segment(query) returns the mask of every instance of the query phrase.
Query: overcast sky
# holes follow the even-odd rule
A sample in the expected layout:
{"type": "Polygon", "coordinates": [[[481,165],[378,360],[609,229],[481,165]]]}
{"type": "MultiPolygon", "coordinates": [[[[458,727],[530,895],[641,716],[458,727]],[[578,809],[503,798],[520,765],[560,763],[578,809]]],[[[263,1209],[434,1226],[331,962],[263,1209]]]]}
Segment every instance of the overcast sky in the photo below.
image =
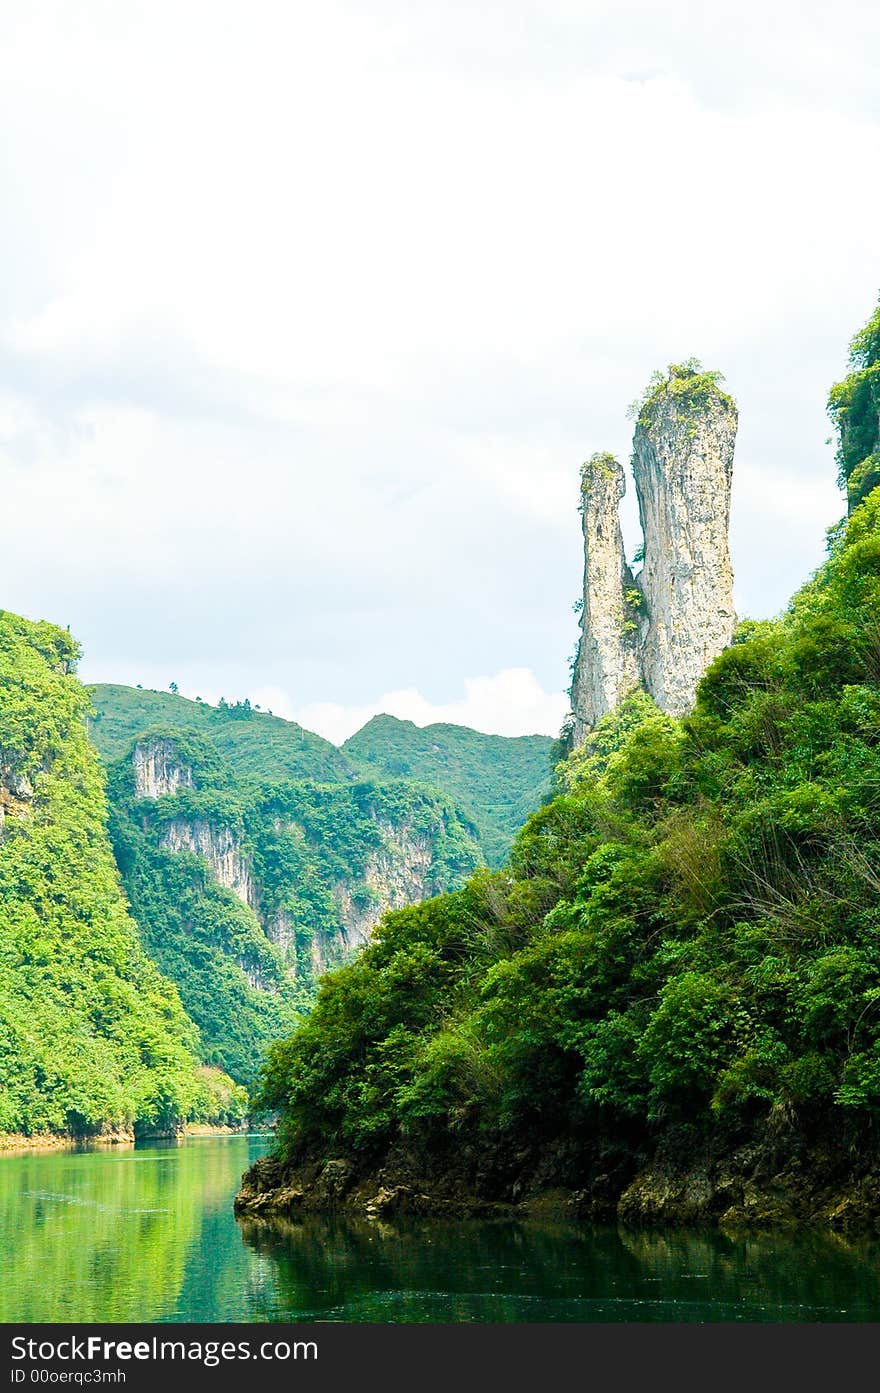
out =
{"type": "MultiPolygon", "coordinates": [[[[577,501],[579,463],[596,449],[630,456],[628,408],[655,368],[691,355],[722,371],[740,409],[731,540],[740,614],[772,615],[823,557],[824,531],[842,512],[824,407],[829,385],[845,371],[847,342],[872,311],[880,284],[880,9],[872,3],[682,3],[362,0],[358,3],[165,0],[0,0],[0,477],[2,608],[68,625],[84,644],[83,677],[256,701],[339,740],[379,709],[506,733],[555,732],[563,713],[582,562],[577,501]]],[[[634,499],[626,500],[627,545],[637,546],[634,499]]]]}

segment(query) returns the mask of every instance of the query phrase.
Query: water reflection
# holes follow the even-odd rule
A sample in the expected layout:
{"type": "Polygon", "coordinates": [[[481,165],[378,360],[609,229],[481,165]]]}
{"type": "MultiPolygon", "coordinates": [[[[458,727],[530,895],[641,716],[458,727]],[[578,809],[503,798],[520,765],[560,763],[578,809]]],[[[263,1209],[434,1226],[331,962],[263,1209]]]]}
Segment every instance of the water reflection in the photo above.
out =
{"type": "Polygon", "coordinates": [[[231,1198],[242,1169],[265,1145],[265,1138],[200,1138],[184,1144],[167,1143],[140,1148],[122,1146],[0,1157],[0,1321],[156,1321],[166,1319],[223,1319],[216,1289],[229,1265],[247,1266],[231,1212],[231,1198]]]}
{"type": "Polygon", "coordinates": [[[880,1320],[880,1262],[877,1243],[850,1244],[823,1234],[734,1237],[712,1232],[653,1233],[549,1223],[415,1221],[357,1222],[335,1217],[305,1216],[301,1222],[235,1221],[231,1203],[242,1172],[267,1143],[266,1138],[197,1138],[181,1145],[0,1157],[0,1321],[463,1321],[880,1320]]]}
{"type": "Polygon", "coordinates": [[[373,1321],[731,1321],[875,1320],[880,1318],[880,1255],[876,1244],[849,1244],[825,1234],[737,1238],[714,1232],[667,1234],[545,1223],[419,1221],[375,1224],[307,1216],[300,1222],[241,1221],[242,1237],[260,1260],[260,1280],[251,1295],[261,1318],[343,1319],[373,1321]]]}

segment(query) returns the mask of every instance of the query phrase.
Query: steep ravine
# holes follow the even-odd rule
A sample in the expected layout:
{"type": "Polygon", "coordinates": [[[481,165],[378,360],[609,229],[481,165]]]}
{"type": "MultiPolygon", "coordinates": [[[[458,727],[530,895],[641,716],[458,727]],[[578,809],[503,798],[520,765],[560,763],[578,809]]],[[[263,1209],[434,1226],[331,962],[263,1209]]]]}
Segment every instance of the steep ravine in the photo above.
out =
{"type": "Polygon", "coordinates": [[[346,960],[369,939],[382,914],[450,888],[481,862],[472,829],[440,795],[400,781],[379,785],[365,780],[336,785],[239,779],[208,736],[157,729],[143,734],[111,772],[112,826],[120,867],[147,949],[175,981],[202,1034],[206,1055],[243,1081],[250,1081],[269,1042],[292,1024],[294,1010],[307,1005],[320,974],[346,960]]]}

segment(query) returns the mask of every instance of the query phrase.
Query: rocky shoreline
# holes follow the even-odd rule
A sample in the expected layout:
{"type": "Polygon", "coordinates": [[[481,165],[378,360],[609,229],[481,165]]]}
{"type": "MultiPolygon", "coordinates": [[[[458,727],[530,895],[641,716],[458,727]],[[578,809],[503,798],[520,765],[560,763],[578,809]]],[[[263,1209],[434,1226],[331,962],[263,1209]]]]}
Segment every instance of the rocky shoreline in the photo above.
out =
{"type": "Polygon", "coordinates": [[[810,1227],[846,1234],[880,1233],[880,1166],[874,1161],[857,1163],[829,1145],[781,1155],[763,1145],[745,1145],[724,1158],[713,1156],[708,1149],[685,1164],[659,1153],[626,1176],[593,1175],[584,1186],[519,1181],[496,1188],[476,1189],[464,1177],[449,1173],[430,1176],[406,1163],[360,1172],[351,1160],[339,1157],[289,1167],[271,1156],[259,1158],[244,1176],[233,1206],[238,1217],[286,1220],[305,1213],[335,1211],[377,1220],[397,1214],[430,1217],[546,1217],[658,1227],[712,1225],[734,1230],[810,1227]]]}
{"type": "Polygon", "coordinates": [[[28,1135],[21,1133],[0,1133],[0,1153],[39,1152],[81,1150],[107,1146],[134,1146],[135,1142],[181,1139],[192,1136],[239,1135],[248,1133],[252,1128],[244,1125],[240,1127],[188,1123],[176,1130],[165,1130],[136,1135],[132,1127],[107,1128],[87,1135],[76,1135],[72,1133],[48,1133],[28,1135]]]}
{"type": "Polygon", "coordinates": [[[134,1129],[121,1127],[105,1129],[87,1136],[70,1133],[42,1133],[29,1135],[21,1133],[0,1133],[0,1153],[30,1151],[74,1150],[92,1146],[134,1145],[134,1129]]]}

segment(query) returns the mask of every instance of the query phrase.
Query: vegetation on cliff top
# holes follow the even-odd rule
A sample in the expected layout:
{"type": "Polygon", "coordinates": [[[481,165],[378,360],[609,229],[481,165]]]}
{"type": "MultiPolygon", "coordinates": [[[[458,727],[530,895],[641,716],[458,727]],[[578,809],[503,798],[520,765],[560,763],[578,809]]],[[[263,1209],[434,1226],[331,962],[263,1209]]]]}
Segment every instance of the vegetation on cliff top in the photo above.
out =
{"type": "Polygon", "coordinates": [[[343,750],[356,766],[384,777],[408,778],[444,792],[473,822],[484,857],[491,867],[502,864],[515,834],[549,789],[551,737],[539,735],[508,737],[487,734],[451,724],[435,724],[421,728],[408,721],[382,714],[373,718],[344,744],[343,750]]]}
{"type": "Polygon", "coordinates": [[[871,1142],[880,1111],[880,489],[854,511],[825,564],[778,622],[746,624],[704,676],[692,715],[676,721],[639,702],[626,704],[597,728],[591,746],[568,759],[557,796],[526,823],[503,872],[479,872],[461,891],[386,917],[375,942],[357,961],[324,979],[314,1012],[291,1038],[275,1046],[262,1078],[260,1102],[282,1111],[278,1152],[287,1161],[345,1155],[364,1168],[405,1152],[436,1176],[455,1169],[475,1188],[506,1196],[529,1172],[548,1184],[584,1185],[597,1169],[597,1146],[645,1157],[672,1135],[686,1150],[713,1138],[728,1148],[745,1139],[823,1136],[839,1149],[871,1142]]]}
{"type": "Polygon", "coordinates": [[[665,400],[673,399],[680,412],[690,413],[704,407],[709,400],[715,400],[735,409],[735,400],[721,389],[720,383],[724,381],[724,374],[715,370],[705,370],[697,358],[691,358],[680,364],[670,364],[665,372],[658,370],[653,373],[643,395],[630,406],[628,414],[644,429],[648,429],[653,421],[657,406],[665,400]]]}
{"type": "Polygon", "coordinates": [[[868,322],[854,337],[850,345],[850,373],[830,390],[828,406],[829,414],[838,432],[838,450],[839,482],[846,490],[851,510],[880,483],[880,304],[868,322]]]}
{"type": "Polygon", "coordinates": [[[246,1098],[223,1074],[198,1067],[198,1033],[184,1012],[177,991],[146,956],[124,901],[107,834],[107,808],[99,763],[87,740],[83,719],[89,707],[88,695],[74,674],[78,648],[66,631],[0,612],[0,1132],[87,1134],[107,1127],[133,1125],[141,1131],[173,1129],[185,1120],[238,1121],[244,1115],[246,1098]]]}
{"type": "Polygon", "coordinates": [[[149,729],[160,726],[178,735],[191,731],[208,737],[235,775],[273,780],[306,778],[321,781],[345,780],[350,774],[349,764],[334,744],[292,722],[255,709],[246,701],[214,705],[189,699],[175,693],[104,684],[90,688],[94,711],[89,723],[90,737],[104,760],[109,764],[127,755],[136,739],[149,729]]]}
{"type": "Polygon", "coordinates": [[[148,731],[163,731],[180,742],[192,735],[203,736],[233,780],[258,784],[299,781],[327,784],[405,779],[418,783],[451,800],[475,826],[483,855],[490,866],[502,863],[516,831],[546,793],[549,783],[548,760],[552,740],[546,736],[502,737],[444,723],[421,728],[388,715],[375,716],[340,748],[294,723],[255,709],[246,702],[224,703],[216,708],[175,694],[121,686],[99,685],[90,690],[95,710],[89,722],[90,738],[108,765],[128,756],[135,741],[148,731]]]}

